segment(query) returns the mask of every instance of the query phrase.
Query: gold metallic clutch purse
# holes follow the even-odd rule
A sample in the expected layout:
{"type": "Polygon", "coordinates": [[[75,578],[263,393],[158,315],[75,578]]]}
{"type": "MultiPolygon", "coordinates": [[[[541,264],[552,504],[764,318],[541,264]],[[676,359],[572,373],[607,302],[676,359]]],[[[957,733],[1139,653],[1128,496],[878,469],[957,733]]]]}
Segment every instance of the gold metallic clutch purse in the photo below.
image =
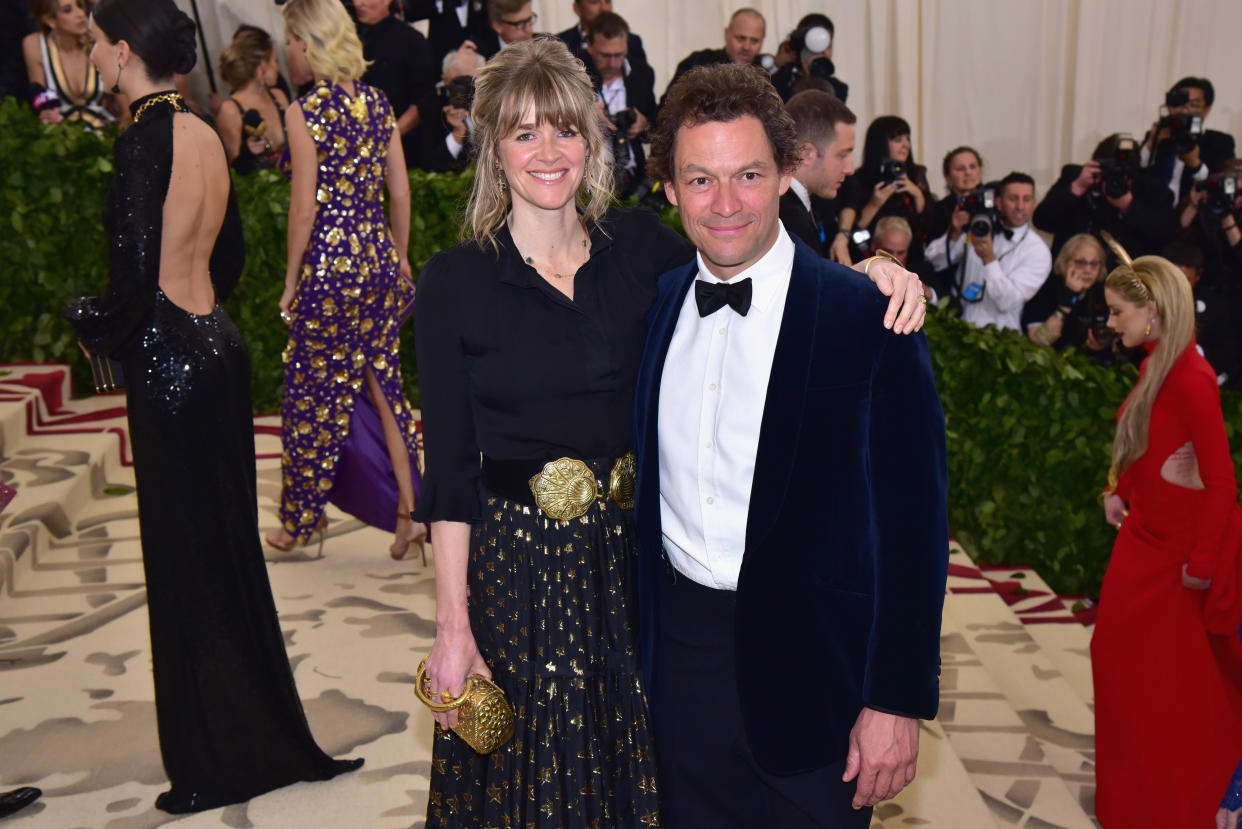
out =
{"type": "Polygon", "coordinates": [[[425,672],[426,658],[419,663],[414,689],[415,696],[435,713],[458,710],[458,723],[452,730],[478,754],[491,754],[513,737],[515,715],[502,690],[495,684],[477,673],[467,678],[465,688],[461,696],[453,698],[446,692],[440,695],[440,701],[433,700],[430,690],[430,681],[425,672]]]}

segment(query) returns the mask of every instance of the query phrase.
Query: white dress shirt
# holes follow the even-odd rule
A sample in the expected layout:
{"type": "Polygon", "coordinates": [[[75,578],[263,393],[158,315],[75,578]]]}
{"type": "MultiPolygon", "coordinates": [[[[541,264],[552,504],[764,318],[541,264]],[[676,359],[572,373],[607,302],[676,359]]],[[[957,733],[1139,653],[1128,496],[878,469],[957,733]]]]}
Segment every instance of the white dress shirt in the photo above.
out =
{"type": "MultiPolygon", "coordinates": [[[[782,225],[776,243],[754,265],[728,280],[732,285],[743,279],[752,278],[752,304],[745,318],[726,305],[707,317],[700,317],[692,284],[680,311],[663,367],[658,413],[661,513],[663,541],[672,566],[685,577],[710,588],[736,590],[744,549],[757,446],[773,360],[786,302],[794,256],[794,244],[782,225]]],[[[698,279],[719,283],[698,255],[698,279]]]]}
{"type": "MultiPolygon", "coordinates": [[[[1173,195],[1174,205],[1180,203],[1182,196],[1181,189],[1182,179],[1185,168],[1185,164],[1179,156],[1175,156],[1170,179],[1165,183],[1173,195]]],[[[1152,163],[1152,154],[1145,142],[1140,149],[1140,165],[1144,168],[1149,168],[1152,163]]],[[[1202,163],[1192,177],[1193,182],[1202,182],[1208,178],[1209,172],[1207,165],[1202,163]]]]}
{"type": "Polygon", "coordinates": [[[946,234],[931,241],[925,251],[926,260],[937,270],[948,269],[950,262],[960,263],[965,255],[964,272],[959,283],[963,288],[973,282],[984,286],[982,300],[975,302],[962,301],[962,318],[978,327],[994,324],[1000,328],[1019,330],[1022,306],[1037,292],[1049,275],[1052,262],[1049,248],[1028,223],[1012,230],[1012,240],[1000,232],[992,238],[993,250],[997,258],[985,265],[967,241],[968,234],[964,233],[951,243],[946,234]]]}

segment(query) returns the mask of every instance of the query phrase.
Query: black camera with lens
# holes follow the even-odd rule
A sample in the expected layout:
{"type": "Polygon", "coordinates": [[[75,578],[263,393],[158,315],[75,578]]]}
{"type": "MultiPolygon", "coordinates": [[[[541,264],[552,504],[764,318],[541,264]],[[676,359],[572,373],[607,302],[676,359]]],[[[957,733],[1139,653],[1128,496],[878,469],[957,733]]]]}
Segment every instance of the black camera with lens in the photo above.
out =
{"type": "Polygon", "coordinates": [[[454,78],[439,88],[438,93],[444,105],[468,111],[472,106],[474,94],[474,77],[467,75],[461,75],[454,78]]]}
{"type": "Polygon", "coordinates": [[[1096,160],[1100,169],[1100,177],[1095,187],[1097,191],[1110,198],[1120,198],[1130,191],[1134,177],[1138,170],[1140,162],[1138,142],[1129,134],[1118,134],[1113,136],[1104,150],[1097,153],[1096,160]]]}
{"type": "Polygon", "coordinates": [[[638,112],[631,107],[611,114],[608,116],[617,129],[610,136],[613,157],[614,191],[619,195],[629,195],[636,184],[633,171],[627,169],[631,158],[631,148],[628,133],[637,121],[638,112]]]}
{"type": "Polygon", "coordinates": [[[1203,119],[1201,115],[1168,115],[1161,118],[1158,127],[1160,129],[1168,129],[1170,133],[1169,139],[1176,154],[1182,155],[1193,150],[1204,130],[1203,125],[1203,119]]]}
{"type": "Polygon", "coordinates": [[[849,234],[849,241],[848,245],[851,259],[856,262],[860,261],[871,255],[870,245],[872,236],[871,231],[866,228],[859,228],[849,234]]]}
{"type": "Polygon", "coordinates": [[[887,185],[892,184],[902,177],[907,175],[908,170],[905,162],[892,159],[886,159],[880,164],[879,173],[879,182],[887,185]]]}
{"type": "Polygon", "coordinates": [[[957,197],[957,208],[966,211],[969,216],[967,227],[969,234],[975,238],[980,238],[993,235],[999,225],[1000,218],[995,205],[995,190],[990,187],[979,187],[964,195],[957,197]]]}
{"type": "Polygon", "coordinates": [[[1196,182],[1194,186],[1196,190],[1207,193],[1202,209],[1209,216],[1213,218],[1220,218],[1232,209],[1238,192],[1237,177],[1231,173],[1215,174],[1202,182],[1196,182]]]}

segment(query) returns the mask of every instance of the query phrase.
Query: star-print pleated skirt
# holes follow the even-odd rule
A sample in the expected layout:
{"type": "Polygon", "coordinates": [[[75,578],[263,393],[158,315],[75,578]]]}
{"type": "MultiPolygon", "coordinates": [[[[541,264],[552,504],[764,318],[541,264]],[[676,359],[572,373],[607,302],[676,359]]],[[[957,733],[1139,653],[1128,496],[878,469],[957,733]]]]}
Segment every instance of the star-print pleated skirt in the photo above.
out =
{"type": "Polygon", "coordinates": [[[610,500],[598,502],[577,520],[556,521],[528,506],[485,492],[483,520],[473,525],[468,577],[470,622],[480,651],[516,712],[515,737],[491,755],[479,755],[450,731],[435,731],[427,827],[527,827],[658,827],[658,795],[647,708],[635,646],[635,553],[631,517],[610,500]]]}

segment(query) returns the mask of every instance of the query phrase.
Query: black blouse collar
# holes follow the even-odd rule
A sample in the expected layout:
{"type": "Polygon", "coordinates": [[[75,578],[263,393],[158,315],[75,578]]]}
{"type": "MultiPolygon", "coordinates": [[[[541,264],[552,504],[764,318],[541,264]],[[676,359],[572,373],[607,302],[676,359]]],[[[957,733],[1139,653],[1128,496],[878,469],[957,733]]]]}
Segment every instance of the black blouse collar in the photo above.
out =
{"type": "MultiPolygon", "coordinates": [[[[537,287],[541,281],[536,270],[523,261],[513,241],[507,220],[496,234],[496,242],[500,250],[500,258],[502,265],[500,272],[500,280],[520,286],[537,287]]],[[[600,225],[592,225],[589,232],[590,246],[589,262],[600,253],[613,245],[613,239],[606,230],[612,225],[615,217],[611,208],[600,225]]]]}

